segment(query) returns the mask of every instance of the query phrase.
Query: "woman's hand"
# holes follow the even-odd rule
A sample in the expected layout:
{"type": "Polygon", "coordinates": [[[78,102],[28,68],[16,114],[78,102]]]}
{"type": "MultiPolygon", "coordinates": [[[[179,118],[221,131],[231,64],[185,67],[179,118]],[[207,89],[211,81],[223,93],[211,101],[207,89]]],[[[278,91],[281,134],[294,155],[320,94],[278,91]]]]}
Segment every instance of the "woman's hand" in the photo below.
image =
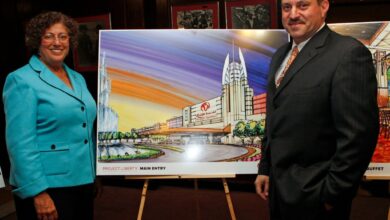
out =
{"type": "Polygon", "coordinates": [[[43,192],[34,197],[34,204],[37,214],[37,218],[40,220],[57,220],[58,218],[58,214],[54,203],[49,194],[45,192],[43,192]]]}

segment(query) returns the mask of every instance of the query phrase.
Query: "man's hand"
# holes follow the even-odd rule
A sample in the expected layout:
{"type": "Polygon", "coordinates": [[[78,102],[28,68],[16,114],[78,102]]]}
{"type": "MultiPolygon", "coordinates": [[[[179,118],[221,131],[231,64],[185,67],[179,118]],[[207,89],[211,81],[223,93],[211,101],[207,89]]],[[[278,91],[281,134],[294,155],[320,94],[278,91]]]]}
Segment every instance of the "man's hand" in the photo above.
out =
{"type": "Polygon", "coordinates": [[[269,176],[262,175],[258,175],[254,183],[255,184],[256,192],[262,199],[266,200],[268,199],[269,191],[269,176]]]}
{"type": "Polygon", "coordinates": [[[45,192],[43,192],[34,197],[34,204],[37,214],[37,218],[40,220],[57,220],[58,218],[58,214],[54,203],[49,194],[45,192]]]}

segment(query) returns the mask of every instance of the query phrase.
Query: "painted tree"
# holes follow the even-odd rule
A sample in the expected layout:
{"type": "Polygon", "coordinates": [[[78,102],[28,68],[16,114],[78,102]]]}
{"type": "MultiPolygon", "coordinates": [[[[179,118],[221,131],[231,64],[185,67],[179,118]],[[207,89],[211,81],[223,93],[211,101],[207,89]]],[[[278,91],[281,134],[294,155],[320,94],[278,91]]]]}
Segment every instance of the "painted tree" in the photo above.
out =
{"type": "Polygon", "coordinates": [[[138,137],[139,139],[139,135],[136,129],[132,128],[131,130],[131,134],[130,138],[133,139],[133,143],[135,143],[135,141],[138,137]]]}
{"type": "Polygon", "coordinates": [[[259,137],[260,141],[260,143],[261,143],[265,133],[265,119],[261,119],[261,120],[257,122],[255,129],[256,132],[256,136],[259,137]]]}
{"type": "Polygon", "coordinates": [[[131,140],[131,132],[125,132],[125,137],[124,137],[126,140],[127,143],[130,138],[131,140]]]}
{"type": "Polygon", "coordinates": [[[98,138],[99,142],[98,147],[99,159],[101,159],[102,153],[102,152],[104,149],[104,133],[106,132],[98,132],[98,138]]]}
{"type": "Polygon", "coordinates": [[[112,143],[112,140],[114,140],[113,133],[114,132],[107,132],[107,134],[106,139],[108,143],[112,143]]]}
{"type": "Polygon", "coordinates": [[[235,128],[233,130],[233,137],[237,137],[241,139],[243,146],[245,143],[245,131],[246,123],[243,121],[239,121],[235,126],[235,128]]]}
{"type": "Polygon", "coordinates": [[[119,130],[119,135],[118,136],[121,144],[122,139],[126,139],[124,138],[126,137],[124,132],[120,132],[119,130]]]}
{"type": "Polygon", "coordinates": [[[119,132],[115,131],[114,133],[113,131],[113,138],[115,144],[116,140],[119,140],[119,132]]]}
{"type": "Polygon", "coordinates": [[[109,144],[107,144],[106,147],[107,157],[109,158],[111,157],[109,147],[110,149],[111,144],[112,144],[112,140],[114,140],[113,133],[114,132],[107,132],[107,139],[106,139],[108,143],[111,143],[109,144]]]}
{"type": "Polygon", "coordinates": [[[98,132],[98,138],[99,142],[102,142],[103,140],[103,132],[98,132]]]}
{"type": "Polygon", "coordinates": [[[248,137],[251,141],[252,146],[254,142],[254,138],[255,139],[257,135],[256,134],[256,126],[257,122],[252,120],[248,122],[245,125],[244,133],[246,137],[248,137]]]}

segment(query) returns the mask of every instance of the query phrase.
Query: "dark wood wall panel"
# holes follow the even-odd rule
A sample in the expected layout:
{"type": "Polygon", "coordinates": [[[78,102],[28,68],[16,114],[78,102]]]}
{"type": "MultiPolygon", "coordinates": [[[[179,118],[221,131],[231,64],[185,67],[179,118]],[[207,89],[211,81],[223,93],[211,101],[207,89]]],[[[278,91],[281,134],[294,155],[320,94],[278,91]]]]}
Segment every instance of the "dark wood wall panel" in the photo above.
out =
{"type": "Polygon", "coordinates": [[[144,16],[144,3],[143,5],[144,0],[127,0],[126,3],[125,10],[127,11],[123,11],[123,13],[126,17],[127,22],[125,26],[130,29],[141,29],[145,27],[144,16]]]}
{"type": "Polygon", "coordinates": [[[111,0],[113,1],[109,1],[108,7],[111,9],[109,11],[111,15],[111,24],[113,29],[122,29],[126,28],[127,21],[127,17],[125,12],[127,11],[127,4],[126,0],[111,0]]]}
{"type": "Polygon", "coordinates": [[[170,4],[169,0],[156,0],[156,18],[157,16],[156,23],[156,28],[169,28],[170,26],[170,4]]]}
{"type": "Polygon", "coordinates": [[[344,22],[352,22],[375,21],[381,21],[390,20],[390,0],[386,2],[367,3],[355,4],[357,3],[351,4],[336,4],[331,5],[330,11],[328,13],[328,17],[327,21],[330,23],[337,22],[337,23],[344,22]]]}

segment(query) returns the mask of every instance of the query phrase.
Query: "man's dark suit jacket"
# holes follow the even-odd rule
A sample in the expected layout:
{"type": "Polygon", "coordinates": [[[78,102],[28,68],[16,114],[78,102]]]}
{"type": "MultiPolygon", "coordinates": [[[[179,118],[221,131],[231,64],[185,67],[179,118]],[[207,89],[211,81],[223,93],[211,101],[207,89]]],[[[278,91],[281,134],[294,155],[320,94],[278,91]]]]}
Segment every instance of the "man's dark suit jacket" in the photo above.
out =
{"type": "Polygon", "coordinates": [[[266,136],[263,143],[263,153],[259,168],[259,174],[270,175],[270,203],[272,213],[272,206],[277,205],[287,219],[311,219],[326,203],[336,206],[342,201],[351,201],[355,195],[359,182],[367,167],[376,145],[379,127],[378,118],[376,73],[374,68],[371,54],[367,48],[355,39],[337,34],[325,26],[310,39],[290,67],[279,87],[275,88],[275,75],[283,60],[291,47],[291,43],[283,46],[274,55],[271,62],[268,83],[267,101],[266,136]]]}

